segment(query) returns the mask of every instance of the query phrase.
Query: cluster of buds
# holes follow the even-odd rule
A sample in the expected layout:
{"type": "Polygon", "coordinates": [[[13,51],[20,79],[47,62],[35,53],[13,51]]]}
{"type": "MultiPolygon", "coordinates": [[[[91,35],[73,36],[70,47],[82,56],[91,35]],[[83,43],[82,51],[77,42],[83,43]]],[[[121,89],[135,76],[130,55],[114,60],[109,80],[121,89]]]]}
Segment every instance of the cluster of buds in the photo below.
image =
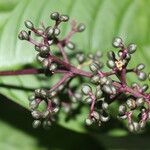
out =
{"type": "MultiPolygon", "coordinates": [[[[84,104],[88,104],[90,108],[89,113],[85,122],[88,126],[97,123],[100,125],[104,122],[109,121],[111,114],[110,116],[109,108],[114,101],[118,101],[119,105],[117,118],[122,119],[126,119],[128,123],[128,127],[131,132],[138,132],[142,130],[150,116],[150,93],[147,91],[149,87],[146,83],[142,87],[137,83],[128,86],[126,74],[131,73],[135,73],[140,81],[150,80],[150,74],[146,74],[143,70],[145,68],[144,64],[140,64],[133,68],[128,69],[128,65],[131,59],[132,55],[138,47],[132,43],[126,47],[120,37],[114,38],[112,44],[114,47],[118,49],[118,53],[111,51],[107,52],[108,59],[106,64],[109,69],[108,73],[105,70],[105,64],[101,61],[102,53],[101,51],[96,51],[94,55],[90,53],[87,57],[84,53],[84,51],[77,51],[73,53],[78,64],[71,63],[70,59],[66,52],[66,49],[75,50],[77,49],[75,45],[71,40],[71,38],[74,34],[85,30],[85,25],[81,23],[77,25],[76,21],[71,21],[71,31],[63,38],[58,38],[61,32],[59,25],[63,22],[69,21],[69,17],[66,15],[62,15],[57,12],[55,12],[50,15],[51,20],[54,21],[54,25],[46,28],[42,22],[41,28],[35,28],[35,25],[29,20],[25,21],[25,25],[30,31],[21,31],[18,36],[20,40],[25,40],[33,44],[37,52],[37,59],[42,65],[41,73],[48,75],[62,74],[63,76],[60,80],[49,89],[36,89],[33,95],[29,99],[30,101],[31,113],[35,120],[33,123],[33,127],[38,127],[42,122],[44,127],[49,127],[59,113],[59,109],[64,108],[66,114],[84,104]],[[80,85],[74,86],[72,83],[75,77],[80,80],[81,90],[77,91],[76,89],[80,89],[80,85]],[[37,42],[31,37],[31,33],[33,33],[41,38],[41,42],[37,42]],[[43,101],[45,104],[44,110],[40,111],[40,105],[43,101]],[[58,50],[56,54],[53,45],[55,45],[58,50]],[[89,66],[89,71],[85,70],[86,66],[89,66]],[[84,83],[87,82],[86,78],[90,78],[89,83],[84,83]],[[67,96],[58,96],[61,94],[65,94],[67,96]]],[[[36,74],[40,72],[36,69],[33,69],[28,72],[24,70],[21,74],[25,73],[36,74]]]]}

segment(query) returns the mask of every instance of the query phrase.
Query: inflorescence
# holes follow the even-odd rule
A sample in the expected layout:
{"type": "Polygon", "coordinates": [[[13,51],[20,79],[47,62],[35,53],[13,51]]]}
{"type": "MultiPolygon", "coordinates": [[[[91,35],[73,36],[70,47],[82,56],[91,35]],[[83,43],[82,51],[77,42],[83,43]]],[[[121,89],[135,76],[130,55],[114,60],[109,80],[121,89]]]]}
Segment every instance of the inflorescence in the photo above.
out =
{"type": "Polygon", "coordinates": [[[25,40],[33,44],[37,53],[36,57],[37,61],[41,63],[42,67],[41,71],[32,69],[28,72],[24,71],[28,74],[44,73],[47,77],[57,74],[63,75],[58,82],[49,89],[35,89],[34,94],[29,97],[29,102],[31,110],[31,113],[34,119],[33,126],[35,128],[42,125],[47,128],[51,126],[52,122],[56,120],[58,114],[60,109],[64,108],[68,114],[73,109],[76,103],[89,106],[89,113],[85,121],[88,126],[97,123],[100,127],[103,122],[109,121],[112,112],[108,111],[114,101],[118,101],[119,105],[117,118],[123,120],[127,120],[129,130],[132,132],[139,132],[144,128],[146,123],[150,118],[150,95],[147,91],[149,87],[146,83],[142,86],[137,83],[133,83],[132,85],[128,85],[126,75],[129,73],[135,73],[140,81],[150,80],[150,74],[146,74],[143,70],[146,66],[144,64],[140,64],[133,68],[128,69],[128,65],[131,59],[132,55],[138,47],[132,43],[126,47],[120,37],[114,38],[112,43],[114,47],[118,49],[117,55],[114,51],[107,52],[108,59],[106,64],[110,71],[104,71],[106,67],[102,61],[101,57],[103,56],[101,51],[97,51],[93,54],[85,55],[82,51],[78,51],[75,44],[70,40],[75,33],[83,32],[85,29],[85,25],[81,23],[79,24],[75,21],[71,21],[71,29],[64,39],[58,38],[61,32],[59,25],[64,22],[68,22],[69,18],[67,15],[62,15],[56,11],[50,15],[51,20],[55,23],[51,26],[45,27],[43,23],[41,24],[41,28],[36,28],[32,22],[27,19],[24,23],[28,30],[29,31],[22,30],[18,36],[20,40],[25,40]],[[84,83],[76,88],[71,84],[74,78],[82,79],[83,83],[88,81],[88,83],[84,83]],[[70,49],[75,56],[74,58],[77,60],[78,64],[73,64],[71,61],[70,55],[66,53],[70,49]],[[31,33],[33,33],[40,38],[40,42],[35,41],[32,37],[31,33]],[[45,109],[41,111],[39,107],[41,103],[45,103],[45,109]],[[67,97],[67,101],[58,95],[64,93],[67,97]],[[89,66],[90,71],[85,71],[86,66],[89,66]]]}

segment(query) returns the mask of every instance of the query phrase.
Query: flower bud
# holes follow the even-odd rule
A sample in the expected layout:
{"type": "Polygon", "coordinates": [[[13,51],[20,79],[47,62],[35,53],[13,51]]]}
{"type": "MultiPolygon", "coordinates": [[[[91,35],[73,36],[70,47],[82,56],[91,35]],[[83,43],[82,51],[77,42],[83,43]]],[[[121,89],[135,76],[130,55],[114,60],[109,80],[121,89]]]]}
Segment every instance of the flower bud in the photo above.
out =
{"type": "Polygon", "coordinates": [[[129,44],[128,47],[128,52],[131,54],[135,52],[137,48],[137,45],[136,45],[132,43],[133,44],[129,44]]]}
{"type": "Polygon", "coordinates": [[[51,12],[50,18],[53,20],[58,21],[59,20],[59,16],[60,16],[58,12],[53,12],[52,14],[51,12]]]}
{"type": "Polygon", "coordinates": [[[84,85],[83,84],[82,89],[83,94],[88,95],[92,90],[92,88],[88,85],[84,85]]]}
{"type": "Polygon", "coordinates": [[[112,43],[115,48],[118,48],[122,46],[122,39],[119,37],[115,37],[117,38],[114,38],[112,43]]]}
{"type": "Polygon", "coordinates": [[[145,72],[140,71],[139,73],[138,71],[138,79],[142,81],[145,81],[147,78],[147,76],[145,72]]]}
{"type": "Polygon", "coordinates": [[[113,60],[115,60],[115,53],[113,51],[109,51],[107,54],[108,59],[113,60]]]}
{"type": "Polygon", "coordinates": [[[89,66],[91,71],[94,72],[98,71],[99,67],[100,66],[96,63],[91,63],[93,64],[89,64],[91,65],[89,66]]]}
{"type": "Polygon", "coordinates": [[[131,99],[128,99],[126,102],[126,103],[130,110],[131,109],[135,109],[136,108],[136,104],[135,100],[131,99]]]}
{"type": "Polygon", "coordinates": [[[61,15],[59,19],[61,20],[59,21],[66,22],[69,20],[69,16],[65,15],[61,15]]]}
{"type": "Polygon", "coordinates": [[[88,126],[92,125],[93,122],[94,121],[89,118],[88,117],[85,121],[86,125],[88,126]]]}
{"type": "Polygon", "coordinates": [[[144,98],[140,97],[142,98],[138,98],[136,99],[136,103],[137,107],[140,107],[144,105],[144,98]]]}
{"type": "Polygon", "coordinates": [[[55,28],[54,31],[54,35],[57,36],[60,34],[60,29],[59,28],[55,28]]]}
{"type": "Polygon", "coordinates": [[[74,50],[75,48],[75,44],[73,42],[69,41],[66,46],[68,48],[71,50],[74,50]]]}
{"type": "Polygon", "coordinates": [[[91,82],[95,84],[97,84],[98,83],[100,79],[99,75],[95,75],[91,78],[91,82]]]}
{"type": "Polygon", "coordinates": [[[32,123],[33,127],[33,128],[37,128],[41,125],[41,121],[39,120],[34,120],[33,125],[32,123]]]}
{"type": "Polygon", "coordinates": [[[49,66],[49,70],[53,72],[54,71],[57,69],[57,64],[55,63],[51,63],[50,68],[49,66]]]}
{"type": "Polygon", "coordinates": [[[18,38],[21,40],[29,40],[29,34],[24,30],[23,30],[19,33],[18,38]]]}
{"type": "Polygon", "coordinates": [[[24,23],[27,28],[31,30],[35,27],[34,26],[32,22],[28,20],[27,19],[24,23]]]}
{"type": "Polygon", "coordinates": [[[77,27],[78,32],[83,32],[85,30],[86,26],[82,23],[80,23],[77,27]]]}
{"type": "Polygon", "coordinates": [[[31,114],[34,119],[39,119],[40,117],[40,113],[37,111],[32,111],[32,113],[31,114]]]}
{"type": "Polygon", "coordinates": [[[119,113],[120,115],[124,115],[127,110],[126,106],[124,105],[120,105],[119,108],[119,113]]]}
{"type": "Polygon", "coordinates": [[[108,60],[107,62],[107,66],[111,69],[115,68],[116,66],[115,62],[112,60],[108,60]]]}
{"type": "Polygon", "coordinates": [[[145,65],[144,64],[140,64],[138,65],[137,65],[136,69],[140,71],[141,69],[142,71],[145,67],[145,65]]]}

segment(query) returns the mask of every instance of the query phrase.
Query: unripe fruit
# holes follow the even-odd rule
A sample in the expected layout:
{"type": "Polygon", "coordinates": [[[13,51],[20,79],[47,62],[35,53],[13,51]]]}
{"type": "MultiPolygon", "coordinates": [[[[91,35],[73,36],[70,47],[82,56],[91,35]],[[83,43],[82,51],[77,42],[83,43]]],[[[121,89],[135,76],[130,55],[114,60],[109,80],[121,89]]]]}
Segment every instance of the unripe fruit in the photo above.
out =
{"type": "Polygon", "coordinates": [[[122,46],[122,39],[119,37],[115,37],[117,38],[114,38],[112,43],[114,47],[118,48],[122,46]]]}
{"type": "Polygon", "coordinates": [[[86,26],[82,23],[80,23],[77,27],[78,32],[83,32],[85,30],[86,26]]]}
{"type": "Polygon", "coordinates": [[[32,22],[28,20],[27,19],[24,23],[27,28],[31,30],[35,27],[34,26],[32,22]]]}
{"type": "Polygon", "coordinates": [[[137,48],[137,45],[136,45],[132,43],[133,44],[129,44],[128,47],[128,52],[131,54],[135,52],[137,48]]]}

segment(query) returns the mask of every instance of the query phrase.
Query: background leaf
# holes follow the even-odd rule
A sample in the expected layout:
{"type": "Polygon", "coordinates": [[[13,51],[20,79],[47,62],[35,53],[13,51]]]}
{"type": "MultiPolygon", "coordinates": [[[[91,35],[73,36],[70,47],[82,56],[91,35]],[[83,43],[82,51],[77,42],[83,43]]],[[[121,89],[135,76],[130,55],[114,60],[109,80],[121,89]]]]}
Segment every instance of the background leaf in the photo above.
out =
{"type": "MultiPolygon", "coordinates": [[[[149,39],[150,41],[150,32],[149,28],[150,24],[149,20],[150,14],[149,6],[150,4],[150,0],[133,0],[135,1],[127,0],[93,0],[58,0],[60,1],[52,0],[20,0],[11,1],[10,5],[4,1],[0,3],[1,10],[0,17],[1,22],[0,27],[0,70],[9,69],[17,69],[22,68],[29,64],[31,65],[35,64],[35,53],[32,46],[26,42],[19,41],[17,37],[19,31],[24,28],[23,22],[27,19],[31,19],[38,27],[41,21],[42,21],[47,25],[51,23],[49,17],[50,12],[59,11],[70,16],[70,18],[75,19],[79,22],[86,23],[87,29],[83,34],[77,35],[72,39],[78,44],[78,49],[83,49],[85,53],[92,52],[99,49],[105,52],[110,49],[112,49],[111,43],[113,36],[119,36],[123,37],[126,43],[133,42],[137,43],[139,48],[132,61],[132,65],[134,65],[140,61],[148,66],[150,62],[149,60],[150,56],[149,50],[150,46],[149,39]]],[[[38,88],[36,87],[46,86],[47,81],[41,81],[41,76],[21,76],[5,77],[1,77],[0,80],[1,85],[0,92],[8,98],[26,108],[28,108],[28,103],[27,98],[32,88],[38,88]],[[24,91],[13,88],[8,89],[4,88],[3,84],[10,85],[14,85],[18,87],[25,87],[28,88],[24,91]]],[[[60,124],[70,129],[82,132],[85,132],[85,128],[83,127],[83,123],[80,122],[82,118],[84,122],[84,116],[86,113],[82,116],[78,116],[76,120],[72,120],[66,123],[62,120],[60,124]]],[[[69,29],[69,24],[64,24],[62,28],[62,38],[69,29]]],[[[55,80],[51,79],[49,86],[53,84],[55,80]]],[[[135,76],[131,76],[129,80],[135,80],[135,76]]],[[[150,70],[147,67],[146,71],[150,70]]],[[[9,0],[6,2],[10,2],[9,0]]]]}

